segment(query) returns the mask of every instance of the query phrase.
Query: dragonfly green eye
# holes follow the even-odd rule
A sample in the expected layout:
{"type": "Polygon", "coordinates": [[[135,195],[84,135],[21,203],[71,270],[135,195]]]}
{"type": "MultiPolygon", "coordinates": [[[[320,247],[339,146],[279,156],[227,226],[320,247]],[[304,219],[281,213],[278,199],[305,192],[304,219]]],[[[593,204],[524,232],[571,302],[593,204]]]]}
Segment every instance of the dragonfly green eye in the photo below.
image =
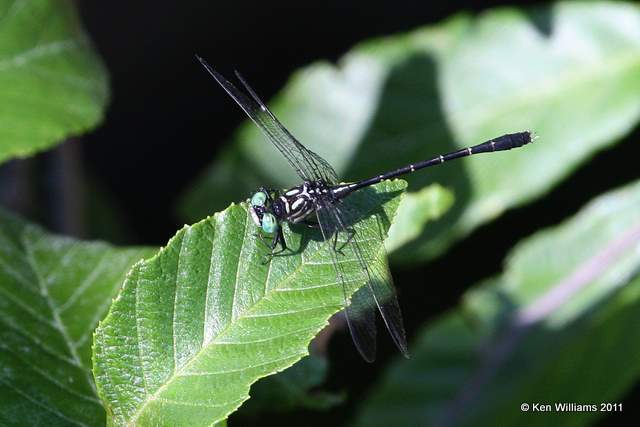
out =
{"type": "Polygon", "coordinates": [[[262,229],[267,233],[273,233],[278,230],[278,225],[276,219],[274,215],[269,213],[265,213],[262,218],[262,229]]]}
{"type": "Polygon", "coordinates": [[[264,206],[265,202],[266,202],[267,196],[265,193],[260,191],[254,194],[251,199],[250,202],[252,206],[264,206]]]}

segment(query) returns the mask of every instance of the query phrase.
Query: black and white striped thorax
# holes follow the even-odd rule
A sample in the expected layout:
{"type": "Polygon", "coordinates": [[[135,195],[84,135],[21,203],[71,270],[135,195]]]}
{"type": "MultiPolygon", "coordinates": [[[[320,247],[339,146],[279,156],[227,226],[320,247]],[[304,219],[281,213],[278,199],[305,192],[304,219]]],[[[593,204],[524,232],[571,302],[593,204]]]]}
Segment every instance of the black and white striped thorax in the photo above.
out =
{"type": "Polygon", "coordinates": [[[277,218],[292,223],[297,223],[302,221],[308,216],[316,211],[318,205],[317,200],[320,198],[334,197],[329,186],[321,181],[311,182],[306,180],[302,185],[294,187],[285,191],[273,201],[273,211],[277,218]]]}

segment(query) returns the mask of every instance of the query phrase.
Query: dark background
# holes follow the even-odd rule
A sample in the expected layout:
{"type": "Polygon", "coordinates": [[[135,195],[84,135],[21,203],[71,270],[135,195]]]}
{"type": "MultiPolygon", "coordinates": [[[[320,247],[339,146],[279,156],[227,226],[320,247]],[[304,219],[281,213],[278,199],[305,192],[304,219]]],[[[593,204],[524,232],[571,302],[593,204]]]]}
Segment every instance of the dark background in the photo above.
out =
{"type": "MultiPolygon", "coordinates": [[[[479,13],[488,8],[511,3],[499,1],[465,2],[424,2],[324,1],[321,6],[302,6],[303,2],[219,2],[195,0],[183,2],[156,1],[136,2],[80,2],[82,18],[111,75],[112,100],[104,124],[95,131],[31,161],[55,169],[69,155],[79,165],[71,179],[54,173],[61,183],[81,180],[85,188],[98,189],[117,207],[127,233],[109,236],[88,227],[69,228],[56,197],[43,198],[44,207],[35,203],[24,213],[56,231],[130,244],[163,245],[182,224],[175,213],[177,198],[214,158],[234,129],[245,119],[238,107],[217,88],[193,57],[198,52],[226,75],[237,68],[267,101],[284,85],[292,71],[319,59],[334,61],[359,41],[435,23],[458,12],[479,13]]],[[[576,211],[595,195],[637,178],[637,138],[640,134],[637,129],[631,137],[584,166],[542,200],[510,212],[452,248],[446,257],[412,270],[394,270],[410,338],[421,324],[454,305],[462,292],[477,281],[499,272],[505,254],[516,242],[544,226],[556,224],[576,211]],[[456,261],[465,258],[465,269],[456,268],[456,261]],[[425,276],[430,278],[428,287],[423,286],[425,276]],[[444,276],[448,285],[441,286],[444,276]]],[[[330,343],[331,372],[326,388],[349,393],[347,404],[325,413],[299,412],[260,418],[260,423],[277,422],[287,425],[304,421],[306,425],[342,424],[369,385],[376,379],[396,352],[384,333],[377,364],[367,365],[359,357],[346,333],[338,333],[330,343]]],[[[636,388],[625,402],[626,413],[608,418],[619,422],[631,417],[634,403],[640,402],[640,389],[636,388]]],[[[252,422],[236,419],[233,426],[252,422]]],[[[90,193],[81,197],[91,202],[90,193]]]]}

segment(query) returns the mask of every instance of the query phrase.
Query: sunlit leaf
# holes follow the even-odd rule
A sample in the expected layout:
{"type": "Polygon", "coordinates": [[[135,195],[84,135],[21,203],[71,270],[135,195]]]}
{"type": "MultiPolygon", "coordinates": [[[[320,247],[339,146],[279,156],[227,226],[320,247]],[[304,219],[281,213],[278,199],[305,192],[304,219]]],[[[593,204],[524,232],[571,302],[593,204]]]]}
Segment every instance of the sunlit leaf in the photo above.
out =
{"type": "Polygon", "coordinates": [[[465,294],[459,307],[420,332],[412,347],[412,360],[396,363],[383,378],[363,406],[355,424],[368,427],[383,426],[447,425],[493,426],[499,418],[501,424],[524,426],[550,425],[585,426],[607,412],[600,412],[600,402],[616,403],[640,376],[640,332],[636,326],[640,319],[640,181],[595,200],[573,218],[560,226],[538,233],[518,246],[509,257],[504,274],[488,281],[465,294]],[[561,411],[555,409],[555,403],[597,404],[597,409],[561,411]],[[522,404],[551,404],[553,409],[544,414],[521,411],[522,404]]]}
{"type": "Polygon", "coordinates": [[[95,53],[81,25],[73,2],[66,0],[59,1],[49,0],[28,1],[20,0],[0,0],[0,162],[15,157],[24,157],[57,143],[70,136],[79,134],[95,126],[101,121],[108,98],[107,74],[100,60],[95,53]]]}
{"type": "MultiPolygon", "coordinates": [[[[317,230],[297,225],[293,231],[285,227],[285,237],[293,253],[275,257],[266,265],[263,261],[268,250],[256,235],[258,230],[243,204],[232,206],[214,216],[180,230],[156,256],[134,266],[109,313],[95,333],[94,373],[102,399],[115,424],[156,425],[208,425],[224,419],[248,398],[249,386],[260,378],[285,369],[306,355],[309,342],[327,323],[330,316],[343,307],[344,296],[331,261],[329,242],[322,241],[317,230]]],[[[394,217],[405,182],[387,181],[367,190],[351,194],[349,202],[363,217],[355,225],[363,247],[376,256],[372,263],[386,262],[381,241],[394,217]]],[[[359,266],[346,247],[341,262],[350,292],[362,284],[359,266]]]]}
{"type": "MultiPolygon", "coordinates": [[[[414,238],[394,247],[393,259],[402,262],[420,261],[443,252],[451,243],[510,208],[539,197],[600,150],[616,142],[637,123],[640,113],[640,9],[636,4],[597,2],[565,2],[529,12],[512,8],[494,10],[474,18],[463,15],[434,26],[395,36],[369,41],[351,50],[336,66],[318,62],[296,73],[273,103],[273,110],[302,142],[329,160],[346,180],[360,179],[510,132],[533,129],[541,136],[537,143],[514,151],[476,156],[408,176],[409,190],[415,192],[435,181],[453,192],[456,204],[445,215],[425,228],[421,209],[394,224],[394,233],[414,238]]],[[[298,181],[283,159],[251,124],[244,125],[234,138],[234,142],[186,196],[180,211],[191,220],[203,217],[223,203],[245,197],[258,185],[287,186],[298,181]]],[[[209,89],[216,102],[231,102],[213,81],[209,89]]]]}
{"type": "Polygon", "coordinates": [[[421,190],[406,195],[400,205],[397,215],[396,220],[390,229],[388,238],[385,243],[387,250],[391,252],[417,237],[421,232],[423,227],[427,222],[437,220],[449,210],[454,202],[454,197],[452,192],[436,184],[422,188],[421,190]]]}
{"type": "Polygon", "coordinates": [[[152,252],[146,249],[118,249],[102,243],[88,243],[51,235],[0,210],[0,424],[17,426],[104,425],[106,415],[96,392],[91,370],[91,351],[92,333],[98,322],[106,313],[130,266],[140,258],[152,252]]]}

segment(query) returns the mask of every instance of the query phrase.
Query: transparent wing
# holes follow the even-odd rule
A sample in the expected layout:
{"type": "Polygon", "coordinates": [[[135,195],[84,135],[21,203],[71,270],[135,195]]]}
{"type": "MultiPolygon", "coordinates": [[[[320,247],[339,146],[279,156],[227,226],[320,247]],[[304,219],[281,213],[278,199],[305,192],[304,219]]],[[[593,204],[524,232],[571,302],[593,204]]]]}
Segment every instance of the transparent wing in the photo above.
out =
{"type": "Polygon", "coordinates": [[[345,304],[345,313],[349,330],[356,348],[364,359],[370,363],[375,360],[376,350],[376,320],[374,307],[370,306],[370,300],[366,292],[359,291],[353,294],[349,303],[349,294],[351,289],[362,285],[363,277],[359,283],[350,284],[346,282],[348,275],[344,264],[350,261],[333,249],[335,235],[340,240],[345,241],[348,237],[347,231],[341,230],[333,214],[330,210],[332,206],[322,206],[316,213],[322,234],[330,253],[337,277],[342,287],[345,304]],[[341,260],[337,259],[340,254],[341,260]]]}
{"type": "Polygon", "coordinates": [[[303,180],[314,181],[321,180],[329,184],[334,184],[338,181],[336,171],[323,159],[318,155],[305,147],[281,124],[241,76],[236,72],[237,76],[251,97],[249,98],[210,66],[205,60],[197,55],[198,59],[207,70],[214,78],[245,112],[249,117],[261,130],[280,152],[303,180]]]}
{"type": "Polygon", "coordinates": [[[323,237],[330,246],[330,250],[336,273],[343,286],[345,299],[353,288],[358,288],[351,297],[351,302],[346,307],[345,312],[349,329],[356,347],[365,360],[371,362],[375,359],[376,347],[376,307],[380,314],[395,344],[404,355],[408,357],[406,338],[402,317],[396,293],[389,273],[384,250],[377,255],[369,248],[368,240],[381,238],[376,232],[364,235],[351,226],[350,218],[355,218],[348,205],[341,202],[321,201],[319,208],[316,212],[323,237]],[[360,283],[350,284],[346,281],[348,263],[356,263],[355,267],[360,274],[360,283]]]}

